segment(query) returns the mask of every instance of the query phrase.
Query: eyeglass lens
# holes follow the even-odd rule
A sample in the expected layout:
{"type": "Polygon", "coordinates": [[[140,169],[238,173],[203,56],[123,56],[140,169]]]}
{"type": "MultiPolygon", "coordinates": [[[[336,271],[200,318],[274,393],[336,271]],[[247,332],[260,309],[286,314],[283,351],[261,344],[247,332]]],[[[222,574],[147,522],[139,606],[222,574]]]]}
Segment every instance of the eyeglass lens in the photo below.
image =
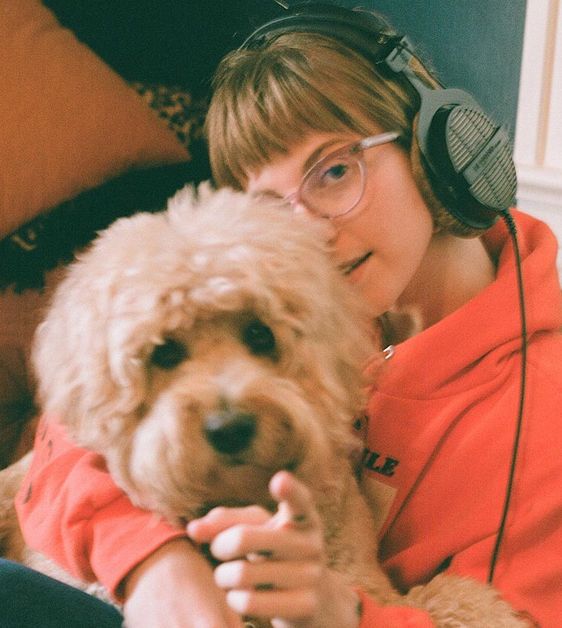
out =
{"type": "Polygon", "coordinates": [[[361,153],[353,153],[348,150],[345,152],[341,152],[330,155],[318,162],[309,172],[302,184],[300,195],[301,201],[311,210],[323,216],[330,217],[341,215],[351,210],[358,202],[363,194],[364,176],[361,153]]]}

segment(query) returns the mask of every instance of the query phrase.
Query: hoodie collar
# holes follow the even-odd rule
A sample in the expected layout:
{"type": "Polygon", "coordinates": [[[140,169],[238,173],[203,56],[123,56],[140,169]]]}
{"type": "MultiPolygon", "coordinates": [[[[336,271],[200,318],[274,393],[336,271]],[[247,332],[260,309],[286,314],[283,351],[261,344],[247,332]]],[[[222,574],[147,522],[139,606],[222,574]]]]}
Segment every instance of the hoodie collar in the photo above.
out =
{"type": "MultiPolygon", "coordinates": [[[[490,369],[473,367],[485,360],[492,364],[502,361],[508,355],[521,349],[521,323],[515,257],[510,235],[504,222],[499,222],[482,237],[493,259],[497,260],[497,279],[459,309],[419,334],[396,346],[394,354],[377,386],[380,391],[401,397],[426,398],[454,394],[462,389],[484,383],[490,376],[490,369]]],[[[521,256],[527,320],[528,338],[540,332],[558,330],[562,325],[562,303],[558,274],[556,268],[557,241],[550,229],[543,222],[514,210],[513,215],[517,228],[521,256]]]]}

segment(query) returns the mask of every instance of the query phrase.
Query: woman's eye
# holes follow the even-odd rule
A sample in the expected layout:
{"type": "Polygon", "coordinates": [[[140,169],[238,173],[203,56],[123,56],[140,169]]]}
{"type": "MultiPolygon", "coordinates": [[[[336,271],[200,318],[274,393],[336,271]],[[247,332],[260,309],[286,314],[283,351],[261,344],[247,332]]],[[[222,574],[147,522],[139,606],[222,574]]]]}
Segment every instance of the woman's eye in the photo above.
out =
{"type": "Polygon", "coordinates": [[[256,319],[247,324],[242,331],[242,340],[254,355],[263,355],[274,356],[276,349],[276,341],[273,333],[269,326],[256,319]]]}
{"type": "Polygon", "coordinates": [[[320,163],[318,169],[310,179],[309,186],[315,187],[317,190],[326,189],[326,191],[334,189],[339,189],[343,186],[350,185],[357,173],[356,163],[349,159],[338,157],[331,160],[329,159],[325,162],[320,163]]]}
{"type": "Polygon", "coordinates": [[[166,338],[162,344],[155,346],[150,357],[150,362],[159,368],[167,370],[171,370],[187,359],[188,355],[187,347],[181,341],[171,338],[166,338]]]}
{"type": "Polygon", "coordinates": [[[322,180],[326,183],[334,182],[338,181],[343,178],[347,174],[349,167],[346,163],[337,163],[331,165],[323,171],[322,176],[322,180]]]}

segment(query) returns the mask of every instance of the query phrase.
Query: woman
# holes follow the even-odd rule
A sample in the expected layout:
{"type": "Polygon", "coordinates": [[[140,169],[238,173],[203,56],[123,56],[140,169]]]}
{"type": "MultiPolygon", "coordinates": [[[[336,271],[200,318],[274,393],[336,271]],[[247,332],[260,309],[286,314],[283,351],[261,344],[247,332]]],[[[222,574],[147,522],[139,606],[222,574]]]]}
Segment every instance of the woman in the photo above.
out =
{"type": "MultiPolygon", "coordinates": [[[[398,331],[387,324],[387,344],[396,345],[385,374],[369,398],[365,431],[365,487],[381,512],[381,561],[399,588],[407,589],[444,571],[485,580],[490,576],[510,604],[546,626],[554,626],[562,614],[559,586],[562,575],[562,466],[556,442],[560,432],[558,410],[562,402],[562,343],[557,331],[562,322],[559,284],[555,268],[556,242],[547,227],[527,216],[515,214],[522,252],[528,322],[527,395],[506,527],[496,548],[519,420],[518,405],[521,383],[521,333],[514,252],[504,223],[495,222],[488,209],[476,226],[464,217],[474,202],[464,191],[455,196],[424,170],[415,133],[420,98],[412,79],[432,87],[437,85],[415,59],[408,59],[414,78],[400,70],[394,71],[332,35],[291,29],[229,55],[220,67],[208,119],[210,153],[216,181],[255,193],[287,197],[295,209],[330,222],[330,242],[338,265],[363,296],[375,318],[395,308],[416,311],[424,331],[399,344],[398,331]]],[[[19,502],[20,519],[27,539],[81,577],[95,575],[124,603],[127,626],[240,626],[236,613],[276,618],[277,625],[319,626],[428,625],[427,614],[417,609],[381,609],[361,592],[348,588],[326,565],[320,522],[306,489],[288,473],[273,477],[270,489],[280,508],[273,516],[257,508],[215,511],[188,526],[188,534],[197,542],[211,542],[211,550],[223,563],[213,572],[182,531],[162,524],[147,531],[145,514],[133,508],[93,457],[58,436],[57,480],[45,468],[34,471],[34,495],[59,495],[48,504],[19,502]]],[[[397,41],[384,23],[373,17],[372,36],[381,46],[397,41]]]]}

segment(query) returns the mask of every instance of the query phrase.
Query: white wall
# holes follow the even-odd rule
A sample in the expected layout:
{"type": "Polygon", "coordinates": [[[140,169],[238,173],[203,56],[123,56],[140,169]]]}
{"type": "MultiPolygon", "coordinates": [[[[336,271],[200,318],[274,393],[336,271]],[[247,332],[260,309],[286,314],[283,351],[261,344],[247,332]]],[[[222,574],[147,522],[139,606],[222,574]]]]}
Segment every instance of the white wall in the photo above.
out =
{"type": "MultiPolygon", "coordinates": [[[[527,7],[515,142],[515,161],[519,180],[518,205],[522,209],[546,221],[555,232],[562,245],[562,0],[527,0],[527,7]]],[[[562,277],[562,251],[558,258],[558,266],[562,277]]]]}

